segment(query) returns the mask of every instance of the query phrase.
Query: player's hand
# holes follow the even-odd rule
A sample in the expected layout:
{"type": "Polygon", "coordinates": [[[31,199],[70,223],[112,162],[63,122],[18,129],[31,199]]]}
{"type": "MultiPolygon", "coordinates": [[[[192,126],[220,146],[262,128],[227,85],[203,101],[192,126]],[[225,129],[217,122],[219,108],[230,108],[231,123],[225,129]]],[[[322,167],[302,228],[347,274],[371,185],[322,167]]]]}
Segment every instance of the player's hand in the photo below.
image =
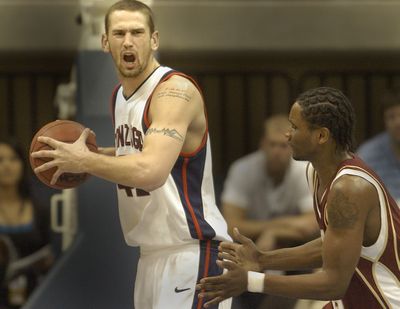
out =
{"type": "Polygon", "coordinates": [[[48,145],[54,150],[42,150],[32,153],[31,156],[35,158],[51,158],[52,160],[41,165],[34,170],[35,173],[39,173],[50,169],[56,167],[57,169],[52,177],[51,184],[55,184],[60,176],[65,172],[72,173],[80,173],[84,172],[83,160],[90,152],[86,144],[86,141],[91,131],[92,130],[86,128],[75,142],[71,144],[58,141],[49,137],[39,136],[38,141],[48,145]]]}
{"type": "Polygon", "coordinates": [[[219,245],[219,252],[218,257],[223,260],[227,260],[236,263],[247,271],[255,271],[259,272],[262,271],[259,261],[262,254],[260,250],[256,246],[252,240],[248,238],[241,234],[237,228],[234,228],[233,233],[233,239],[239,243],[223,242],[219,245]]]}
{"type": "Polygon", "coordinates": [[[204,304],[205,309],[222,301],[229,298],[240,295],[247,290],[247,271],[238,265],[230,261],[216,261],[219,267],[227,269],[228,271],[222,275],[218,276],[205,278],[201,279],[199,284],[196,287],[197,290],[202,290],[197,297],[202,298],[209,300],[204,304]]]}

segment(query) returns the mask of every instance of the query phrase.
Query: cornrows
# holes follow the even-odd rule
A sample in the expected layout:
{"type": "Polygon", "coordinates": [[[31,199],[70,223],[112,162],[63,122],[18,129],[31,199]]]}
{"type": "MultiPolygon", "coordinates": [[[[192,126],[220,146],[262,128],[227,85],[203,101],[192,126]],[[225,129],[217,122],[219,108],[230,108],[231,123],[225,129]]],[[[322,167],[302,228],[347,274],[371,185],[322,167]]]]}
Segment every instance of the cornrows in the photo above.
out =
{"type": "Polygon", "coordinates": [[[340,91],[336,89],[328,87],[321,87],[309,90],[301,94],[296,101],[302,108],[302,115],[311,127],[324,127],[328,128],[333,138],[336,142],[338,150],[353,151],[354,143],[354,139],[353,135],[355,124],[355,115],[353,107],[348,98],[340,91]]]}

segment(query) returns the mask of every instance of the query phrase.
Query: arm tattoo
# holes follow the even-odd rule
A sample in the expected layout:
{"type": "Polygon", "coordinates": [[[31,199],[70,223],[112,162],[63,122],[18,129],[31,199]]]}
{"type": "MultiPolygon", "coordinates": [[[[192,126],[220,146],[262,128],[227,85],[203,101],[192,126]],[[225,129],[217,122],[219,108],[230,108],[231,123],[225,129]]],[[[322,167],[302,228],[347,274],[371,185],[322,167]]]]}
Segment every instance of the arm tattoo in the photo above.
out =
{"type": "Polygon", "coordinates": [[[165,128],[163,129],[149,128],[146,133],[146,135],[155,134],[163,134],[164,136],[168,136],[177,140],[181,142],[185,141],[184,140],[183,136],[175,129],[169,129],[165,128]]]}
{"type": "Polygon", "coordinates": [[[184,90],[176,88],[166,88],[166,89],[162,91],[157,94],[157,99],[165,97],[170,97],[174,98],[181,99],[189,103],[192,97],[186,93],[186,90],[184,90]]]}
{"type": "Polygon", "coordinates": [[[342,228],[344,229],[353,227],[357,220],[359,215],[359,211],[358,207],[354,202],[350,200],[348,196],[341,192],[337,192],[333,198],[327,210],[328,220],[329,225],[335,228],[342,228]]]}

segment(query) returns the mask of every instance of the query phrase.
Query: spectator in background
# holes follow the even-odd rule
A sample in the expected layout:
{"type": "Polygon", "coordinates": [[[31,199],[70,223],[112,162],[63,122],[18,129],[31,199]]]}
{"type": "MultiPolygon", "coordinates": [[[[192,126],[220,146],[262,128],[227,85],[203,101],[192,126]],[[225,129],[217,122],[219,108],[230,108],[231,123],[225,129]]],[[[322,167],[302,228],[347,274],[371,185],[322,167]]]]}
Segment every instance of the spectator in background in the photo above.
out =
{"type": "MultiPolygon", "coordinates": [[[[243,234],[253,239],[261,250],[272,250],[277,248],[302,244],[312,239],[318,234],[318,228],[313,210],[313,203],[306,179],[306,163],[292,160],[292,153],[285,135],[291,126],[286,115],[276,115],[266,120],[260,149],[234,162],[229,171],[224,186],[221,198],[223,214],[227,222],[230,233],[234,227],[238,227],[243,234]]],[[[262,300],[257,296],[246,296],[242,301],[242,307],[255,308],[261,304],[262,300]]],[[[291,308],[294,302],[276,299],[269,302],[269,308],[291,308]]]]}
{"type": "Polygon", "coordinates": [[[49,241],[49,232],[48,213],[33,201],[30,193],[27,176],[27,169],[22,150],[14,142],[0,140],[0,281],[0,308],[19,308],[23,305],[43,274],[48,270],[52,261],[51,247],[47,245],[49,241]]]}
{"type": "Polygon", "coordinates": [[[358,154],[378,175],[382,180],[389,191],[398,204],[400,204],[400,89],[395,89],[385,94],[382,99],[383,115],[384,116],[385,132],[383,132],[362,144],[358,150],[358,154]]]}

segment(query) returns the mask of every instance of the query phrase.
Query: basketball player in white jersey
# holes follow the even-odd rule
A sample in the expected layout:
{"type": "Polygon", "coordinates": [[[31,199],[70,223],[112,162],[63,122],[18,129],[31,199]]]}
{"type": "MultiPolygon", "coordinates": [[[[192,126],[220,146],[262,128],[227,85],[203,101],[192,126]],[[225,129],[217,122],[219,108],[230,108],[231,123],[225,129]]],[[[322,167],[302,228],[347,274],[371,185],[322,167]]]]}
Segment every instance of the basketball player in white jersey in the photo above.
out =
{"type": "MultiPolygon", "coordinates": [[[[115,148],[100,148],[101,154],[91,153],[84,143],[90,131],[86,130],[75,144],[66,144],[44,137],[39,138],[56,150],[36,152],[33,157],[49,157],[54,159],[34,171],[39,172],[57,166],[52,182],[56,182],[58,177],[65,172],[86,172],[116,183],[121,225],[127,245],[140,246],[141,252],[135,286],[135,309],[167,308],[176,309],[200,309],[203,305],[194,287],[201,278],[223,273],[216,263],[218,241],[229,240],[227,226],[215,203],[211,163],[211,154],[205,107],[201,93],[197,85],[190,77],[160,65],[153,55],[159,45],[159,33],[155,30],[151,10],[141,2],[132,0],[122,0],[110,7],[105,18],[105,33],[102,38],[103,50],[112,55],[121,84],[115,89],[111,103],[115,134],[115,148]]],[[[214,308],[231,308],[229,300],[214,308]]]]}
{"type": "Polygon", "coordinates": [[[218,262],[228,269],[227,273],[214,278],[202,279],[199,288],[210,290],[198,296],[211,299],[204,306],[218,303],[227,297],[235,296],[247,290],[289,297],[322,300],[329,300],[324,309],[357,309],[400,308],[400,209],[379,178],[365,163],[352,152],[355,115],[350,101],[338,90],[326,86],[307,91],[298,97],[291,109],[289,119],[292,124],[292,129],[288,134],[289,142],[293,150],[293,159],[310,161],[307,176],[310,187],[314,195],[314,210],[321,232],[321,237],[302,246],[265,252],[260,252],[251,240],[243,236],[236,230],[234,235],[241,244],[221,243],[221,258],[230,261],[218,262]],[[282,276],[265,275],[259,271],[269,269],[290,270],[320,268],[318,272],[304,275],[282,276]]]}

